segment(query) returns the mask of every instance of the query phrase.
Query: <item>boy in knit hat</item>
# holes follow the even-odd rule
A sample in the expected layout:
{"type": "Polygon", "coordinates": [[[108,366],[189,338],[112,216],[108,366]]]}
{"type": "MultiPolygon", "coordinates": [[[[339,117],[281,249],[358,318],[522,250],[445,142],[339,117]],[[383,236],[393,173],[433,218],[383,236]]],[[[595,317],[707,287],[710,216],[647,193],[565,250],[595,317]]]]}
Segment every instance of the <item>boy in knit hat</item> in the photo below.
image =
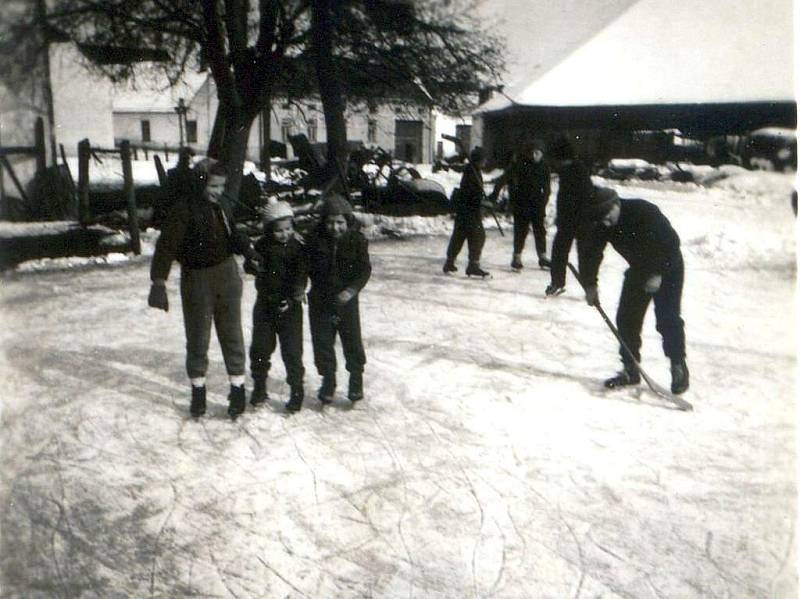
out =
{"type": "Polygon", "coordinates": [[[285,405],[286,411],[295,412],[301,409],[304,396],[303,380],[304,370],[302,361],[303,345],[303,303],[308,272],[306,255],[303,246],[294,233],[292,208],[287,202],[271,200],[267,205],[263,215],[264,234],[256,243],[256,250],[262,257],[261,262],[256,264],[249,260],[245,262],[245,271],[256,276],[257,297],[253,310],[253,327],[250,351],[251,372],[254,383],[250,401],[253,406],[261,405],[268,399],[267,388],[267,378],[270,367],[270,358],[276,347],[276,336],[279,340],[290,392],[290,399],[285,405]]]}
{"type": "MultiPolygon", "coordinates": [[[[654,204],[640,199],[620,199],[614,190],[597,187],[591,201],[582,211],[580,232],[578,240],[579,270],[589,306],[598,304],[597,277],[605,246],[608,242],[630,264],[624,279],[616,317],[617,325],[621,337],[637,362],[640,358],[641,330],[651,297],[655,306],[656,327],[663,339],[663,352],[671,360],[672,392],[678,394],[685,392],[689,385],[689,373],[685,359],[686,355],[684,325],[681,315],[681,302],[684,274],[684,268],[679,237],[668,220],[654,204]]],[[[605,386],[609,388],[639,384],[641,375],[625,349],[620,348],[624,369],[617,375],[605,381],[605,386]]]]}
{"type": "Polygon", "coordinates": [[[367,240],[358,229],[350,203],[342,196],[334,194],[328,197],[321,210],[322,220],[307,247],[311,285],[309,293],[309,316],[315,365],[323,381],[317,396],[323,404],[331,402],[335,393],[337,364],[334,346],[337,333],[341,339],[346,365],[349,375],[348,398],[353,402],[363,399],[363,372],[366,360],[361,334],[359,303],[359,294],[369,279],[371,271],[367,240]]]}

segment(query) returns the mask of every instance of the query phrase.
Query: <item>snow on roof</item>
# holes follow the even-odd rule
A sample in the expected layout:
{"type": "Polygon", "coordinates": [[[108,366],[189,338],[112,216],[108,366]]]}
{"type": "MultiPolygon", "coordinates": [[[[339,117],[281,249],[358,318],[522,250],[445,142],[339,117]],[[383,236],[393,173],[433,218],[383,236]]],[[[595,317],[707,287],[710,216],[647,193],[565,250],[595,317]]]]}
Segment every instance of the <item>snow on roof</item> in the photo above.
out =
{"type": "Polygon", "coordinates": [[[639,0],[614,21],[541,76],[533,74],[524,82],[491,99],[480,108],[479,113],[500,110],[513,105],[570,106],[630,105],[765,101],[793,101],[793,16],[791,0],[708,0],[701,2],[686,0],[639,0]]]}
{"type": "Polygon", "coordinates": [[[182,79],[174,86],[170,87],[168,82],[165,78],[155,77],[140,77],[135,81],[115,87],[112,102],[114,112],[173,112],[181,97],[188,106],[209,76],[207,73],[186,73],[182,79]]]}

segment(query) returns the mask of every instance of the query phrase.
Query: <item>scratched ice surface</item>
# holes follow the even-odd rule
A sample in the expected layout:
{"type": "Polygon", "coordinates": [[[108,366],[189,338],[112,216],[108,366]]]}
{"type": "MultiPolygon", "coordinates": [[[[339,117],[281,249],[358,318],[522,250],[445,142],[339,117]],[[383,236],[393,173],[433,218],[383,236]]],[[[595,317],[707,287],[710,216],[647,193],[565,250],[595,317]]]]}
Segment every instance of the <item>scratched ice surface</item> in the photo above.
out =
{"type": "MultiPolygon", "coordinates": [[[[146,309],[149,261],[5,276],[0,282],[2,435],[0,597],[385,597],[389,598],[540,597],[794,597],[797,585],[792,547],[795,523],[795,414],[794,219],[789,204],[790,176],[739,172],[715,184],[614,184],[623,197],[645,197],[659,204],[682,236],[687,269],[684,306],[695,413],[675,412],[643,389],[604,394],[600,381],[617,369],[616,346],[598,315],[584,304],[574,279],[559,299],[543,299],[548,274],[533,268],[532,240],[525,256],[530,267],[519,275],[508,272],[511,239],[489,231],[483,264],[495,278],[481,282],[455,276],[439,274],[447,236],[422,236],[370,244],[375,272],[361,299],[367,357],[366,400],[353,409],[341,394],[347,373],[340,367],[340,394],[333,406],[321,410],[306,326],[307,403],[299,414],[286,418],[279,407],[288,394],[278,357],[270,376],[271,405],[230,422],[225,415],[227,383],[216,340],[212,342],[208,414],[198,422],[189,419],[177,271],[169,282],[171,310],[166,314],[146,309]]],[[[669,373],[651,313],[645,324],[643,362],[653,377],[667,384],[669,373]]],[[[609,248],[601,271],[601,300],[613,314],[625,264],[609,248]]],[[[254,289],[248,277],[244,299],[245,333],[249,337],[254,289]]]]}

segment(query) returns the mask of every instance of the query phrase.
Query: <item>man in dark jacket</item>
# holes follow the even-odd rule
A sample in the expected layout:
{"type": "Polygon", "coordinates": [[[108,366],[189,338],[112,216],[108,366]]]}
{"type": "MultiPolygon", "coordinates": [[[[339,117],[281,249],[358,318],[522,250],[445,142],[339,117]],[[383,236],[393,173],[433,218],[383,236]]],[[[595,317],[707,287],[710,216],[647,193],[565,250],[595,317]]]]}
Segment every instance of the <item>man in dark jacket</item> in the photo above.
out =
{"type": "Polygon", "coordinates": [[[447,248],[446,261],[443,267],[443,272],[447,274],[456,271],[455,261],[463,246],[465,239],[468,245],[468,265],[465,274],[472,276],[486,277],[490,274],[479,266],[483,246],[485,242],[485,232],[482,222],[482,216],[481,211],[482,203],[486,198],[483,188],[483,179],[481,171],[484,160],[483,150],[479,147],[475,147],[471,152],[468,160],[464,167],[459,187],[454,198],[454,228],[447,248]]]}
{"type": "Polygon", "coordinates": [[[204,414],[206,407],[205,375],[207,370],[211,325],[215,324],[230,382],[229,414],[234,418],[243,412],[245,407],[245,354],[241,323],[241,304],[242,282],[233,253],[245,255],[258,262],[260,258],[247,237],[236,229],[223,196],[227,173],[220,163],[201,166],[200,180],[206,182],[201,191],[180,196],[172,207],[162,227],[151,265],[151,287],[148,302],[151,307],[168,310],[168,299],[165,285],[174,259],[182,265],[180,286],[187,347],[186,369],[192,385],[191,414],[196,417],[204,414]]]}
{"type": "Polygon", "coordinates": [[[589,169],[575,157],[574,151],[567,139],[561,138],[550,147],[549,156],[559,177],[559,189],[557,195],[557,213],[556,218],[557,232],[553,243],[551,271],[551,283],[546,289],[546,296],[555,296],[564,292],[566,279],[566,267],[571,247],[578,228],[581,209],[591,201],[594,192],[589,169]]]}
{"type": "Polygon", "coordinates": [[[331,402],[335,393],[337,364],[334,345],[337,333],[341,339],[346,365],[349,375],[348,398],[354,402],[363,399],[363,371],[367,360],[362,340],[359,305],[359,294],[370,278],[371,270],[367,240],[359,230],[348,201],[340,195],[331,195],[326,201],[322,209],[322,222],[307,244],[309,271],[311,286],[308,296],[309,304],[309,317],[315,365],[323,380],[317,396],[324,403],[331,402]]]}
{"type": "MultiPolygon", "coordinates": [[[[662,337],[664,354],[671,360],[672,392],[678,394],[688,390],[689,374],[686,362],[684,323],[681,317],[681,304],[684,270],[679,237],[667,219],[655,205],[640,199],[619,199],[614,191],[598,189],[593,201],[582,213],[582,225],[578,241],[579,257],[579,270],[589,306],[598,304],[597,277],[605,245],[610,242],[614,249],[629,263],[622,289],[616,319],[620,335],[637,362],[640,360],[641,330],[647,308],[652,297],[655,307],[656,327],[662,337]]],[[[618,375],[607,380],[604,385],[609,388],[638,384],[641,377],[627,352],[620,348],[624,369],[618,375]]]]}
{"type": "Polygon", "coordinates": [[[525,144],[519,154],[500,177],[494,181],[494,188],[489,200],[495,203],[501,189],[507,185],[514,218],[514,229],[513,252],[511,267],[518,271],[524,267],[521,258],[527,236],[532,227],[539,265],[542,269],[549,267],[550,263],[546,256],[546,232],[544,224],[546,208],[550,193],[550,170],[544,161],[544,145],[539,139],[525,144]]]}

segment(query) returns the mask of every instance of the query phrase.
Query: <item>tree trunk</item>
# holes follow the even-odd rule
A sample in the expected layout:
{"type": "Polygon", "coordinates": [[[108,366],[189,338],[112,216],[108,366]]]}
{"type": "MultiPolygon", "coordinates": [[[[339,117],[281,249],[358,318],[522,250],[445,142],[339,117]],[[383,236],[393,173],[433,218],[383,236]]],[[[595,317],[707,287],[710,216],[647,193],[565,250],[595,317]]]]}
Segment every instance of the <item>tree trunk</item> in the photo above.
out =
{"type": "Polygon", "coordinates": [[[208,157],[216,159],[220,159],[223,151],[226,127],[226,108],[222,99],[219,99],[208,147],[207,152],[208,157]]]}
{"type": "Polygon", "coordinates": [[[346,104],[334,63],[333,45],[334,35],[333,6],[334,0],[314,0],[312,19],[312,26],[316,72],[322,102],[327,133],[327,176],[332,177],[345,170],[348,158],[347,137],[346,125],[344,115],[346,104]]]}
{"type": "Polygon", "coordinates": [[[267,180],[271,180],[271,156],[270,152],[271,142],[271,93],[264,93],[264,104],[260,112],[262,116],[261,120],[263,145],[261,159],[261,170],[267,175],[267,180]]]}
{"type": "Polygon", "coordinates": [[[230,196],[238,200],[242,176],[242,169],[246,156],[248,139],[252,124],[257,114],[256,112],[245,112],[242,108],[231,113],[226,120],[226,131],[222,154],[220,158],[227,166],[228,176],[225,189],[230,196]]]}

